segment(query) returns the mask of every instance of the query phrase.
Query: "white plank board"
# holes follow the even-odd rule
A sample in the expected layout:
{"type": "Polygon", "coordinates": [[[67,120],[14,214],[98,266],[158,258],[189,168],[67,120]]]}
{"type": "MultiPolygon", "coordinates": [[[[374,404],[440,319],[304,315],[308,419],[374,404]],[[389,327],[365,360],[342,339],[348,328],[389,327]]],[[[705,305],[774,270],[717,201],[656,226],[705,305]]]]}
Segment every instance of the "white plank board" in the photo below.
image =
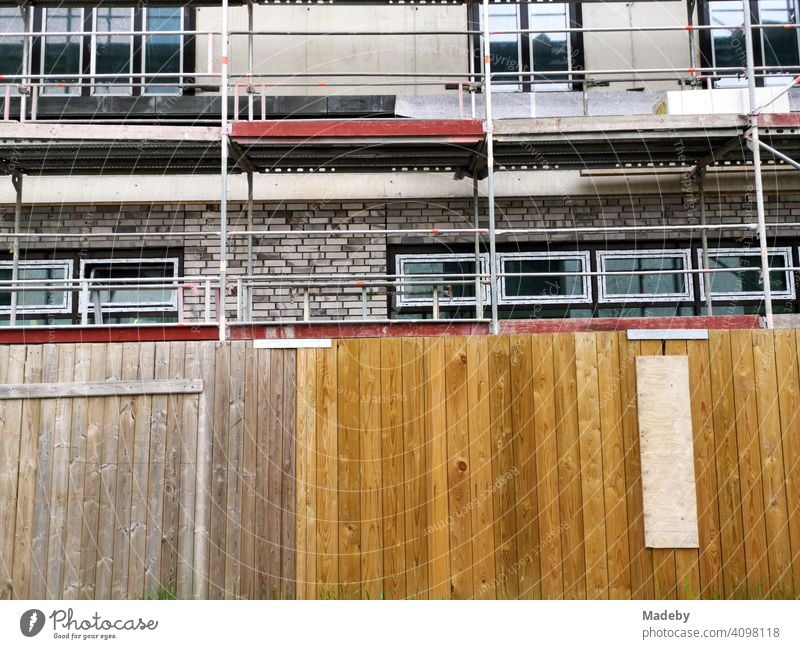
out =
{"type": "Polygon", "coordinates": [[[698,548],[699,542],[688,360],[688,356],[648,356],[636,358],[637,391],[645,533],[645,545],[649,548],[698,548]]]}
{"type": "Polygon", "coordinates": [[[637,330],[627,330],[627,336],[628,340],[709,340],[709,334],[707,329],[639,329],[637,330]]]}
{"type": "Polygon", "coordinates": [[[293,349],[316,348],[332,348],[332,339],[262,339],[253,341],[254,349],[293,349]]]}

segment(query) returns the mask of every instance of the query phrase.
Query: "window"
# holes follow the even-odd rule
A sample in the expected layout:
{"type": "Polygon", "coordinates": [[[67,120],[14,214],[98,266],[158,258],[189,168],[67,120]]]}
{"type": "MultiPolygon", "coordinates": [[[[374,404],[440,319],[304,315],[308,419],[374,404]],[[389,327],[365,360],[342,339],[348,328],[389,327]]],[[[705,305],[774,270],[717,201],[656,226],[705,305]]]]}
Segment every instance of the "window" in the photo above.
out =
{"type": "Polygon", "coordinates": [[[693,290],[691,278],[687,272],[667,273],[667,271],[687,271],[690,267],[690,254],[688,250],[640,250],[638,251],[601,251],[597,253],[598,271],[602,273],[624,273],[632,270],[638,274],[615,274],[599,277],[598,282],[599,292],[598,301],[602,303],[631,302],[650,302],[656,300],[660,302],[689,301],[693,299],[693,290]]]}
{"type": "MultiPolygon", "coordinates": [[[[713,270],[721,269],[725,272],[710,273],[708,278],[712,298],[717,299],[763,299],[764,295],[760,251],[752,249],[710,249],[709,254],[709,268],[713,270]]],[[[791,271],[770,271],[770,285],[774,299],[795,299],[795,291],[791,271]]],[[[769,248],[769,267],[777,269],[791,267],[791,252],[789,248],[769,248]]],[[[706,299],[706,276],[700,273],[701,298],[706,299]]],[[[699,267],[702,267],[702,252],[698,251],[699,267]]]]}
{"type": "MultiPolygon", "coordinates": [[[[17,293],[17,314],[39,314],[70,313],[72,306],[71,293],[62,283],[56,282],[50,284],[47,280],[69,280],[72,276],[72,261],[29,261],[19,261],[18,268],[18,280],[23,281],[35,281],[37,285],[28,290],[22,290],[17,293]],[[53,290],[46,290],[49,286],[53,286],[53,290]]],[[[12,282],[12,261],[0,261],[0,283],[12,282]]],[[[10,314],[11,293],[0,288],[0,314],[10,314]]]]}
{"type": "MultiPolygon", "coordinates": [[[[775,25],[754,31],[754,60],[756,66],[791,67],[795,69],[769,71],[766,77],[757,77],[758,85],[783,84],[797,74],[796,66],[800,65],[800,52],[797,29],[787,29],[786,25],[798,24],[797,0],[761,0],[750,4],[752,24],[775,25]]],[[[746,66],[746,50],[744,29],[744,3],[740,1],[707,0],[701,6],[701,20],[714,28],[709,31],[704,31],[701,35],[703,46],[704,66],[716,68],[742,68],[746,66]]],[[[716,87],[744,87],[747,82],[742,72],[718,72],[714,82],[716,87]]]]}
{"type": "MultiPolygon", "coordinates": [[[[558,30],[580,26],[581,20],[580,3],[532,2],[515,5],[494,4],[490,8],[492,69],[494,73],[535,73],[522,76],[505,75],[493,79],[494,89],[501,91],[517,91],[572,90],[571,76],[568,72],[582,69],[582,35],[558,30]],[[533,30],[529,33],[502,33],[518,31],[533,30]]],[[[481,25],[482,16],[481,9],[476,6],[473,24],[476,28],[481,25]]],[[[476,54],[476,69],[483,69],[479,50],[476,54]]]]}
{"type": "MultiPolygon", "coordinates": [[[[438,293],[440,305],[467,304],[475,304],[475,254],[434,254],[432,255],[398,255],[396,259],[397,274],[404,276],[419,276],[419,281],[430,280],[431,283],[398,286],[398,306],[421,305],[433,305],[435,289],[438,293]]],[[[481,267],[478,272],[485,275],[488,264],[488,254],[481,256],[481,267]]],[[[484,291],[482,298],[484,305],[489,301],[488,289],[484,291]]]]}
{"type": "MultiPolygon", "coordinates": [[[[32,38],[29,69],[33,75],[43,74],[50,77],[43,81],[42,95],[181,95],[181,84],[194,65],[194,39],[174,32],[194,29],[194,14],[192,10],[176,7],[123,8],[114,6],[93,9],[69,8],[35,8],[31,10],[32,32],[41,34],[41,38],[32,38]],[[88,76],[92,73],[104,76],[89,83],[88,76]],[[165,32],[146,35],[142,31],[165,32]]],[[[0,75],[21,74],[23,37],[0,38],[0,75]]],[[[24,31],[19,9],[0,9],[0,34],[24,31]]]]}
{"type": "Polygon", "coordinates": [[[178,300],[177,287],[171,288],[172,281],[178,277],[178,258],[172,258],[119,259],[81,260],[80,278],[91,280],[87,288],[81,291],[80,310],[82,321],[98,324],[139,324],[149,322],[168,322],[177,320],[178,300]]]}
{"type": "Polygon", "coordinates": [[[568,273],[581,273],[589,270],[589,252],[540,252],[538,253],[502,253],[498,255],[501,279],[500,302],[510,304],[571,303],[580,303],[591,302],[591,293],[589,277],[568,273]],[[513,276],[516,274],[532,274],[529,276],[513,276]]]}

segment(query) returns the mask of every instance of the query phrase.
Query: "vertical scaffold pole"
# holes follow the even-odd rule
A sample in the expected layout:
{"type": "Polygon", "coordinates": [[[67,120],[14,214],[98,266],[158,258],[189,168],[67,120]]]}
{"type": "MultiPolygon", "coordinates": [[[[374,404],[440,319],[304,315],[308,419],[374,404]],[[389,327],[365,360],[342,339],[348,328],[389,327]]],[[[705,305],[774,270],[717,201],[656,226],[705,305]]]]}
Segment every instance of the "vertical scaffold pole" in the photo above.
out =
{"type": "Polygon", "coordinates": [[[252,77],[254,66],[254,15],[253,0],[248,0],[247,4],[248,14],[248,104],[248,120],[251,121],[254,119],[254,101],[255,95],[252,83],[252,77]]]}
{"type": "Polygon", "coordinates": [[[700,220],[702,225],[701,234],[703,278],[704,284],[707,315],[713,316],[713,303],[711,289],[711,273],[709,272],[710,265],[708,241],[706,212],[705,199],[705,169],[699,169],[696,179],[698,190],[698,196],[700,220]]]}
{"type": "Polygon", "coordinates": [[[485,116],[487,183],[488,211],[490,294],[491,308],[491,334],[499,334],[498,293],[496,258],[495,190],[494,185],[494,145],[492,103],[492,65],[491,61],[490,22],[489,0],[483,0],[483,42],[484,64],[484,94],[485,116]]]}
{"type": "Polygon", "coordinates": [[[15,202],[14,231],[14,237],[12,241],[12,254],[11,285],[9,323],[12,327],[16,325],[18,300],[18,288],[17,284],[19,277],[19,236],[21,225],[22,197],[23,181],[22,174],[14,173],[11,178],[16,193],[15,202]]]}
{"type": "Polygon", "coordinates": [[[756,112],[758,105],[756,91],[752,21],[749,2],[743,0],[746,53],[746,59],[750,110],[749,115],[754,171],[754,181],[756,196],[757,220],[758,233],[761,261],[761,271],[764,290],[765,319],[768,330],[774,328],[774,321],[772,305],[772,295],[769,266],[769,257],[764,200],[759,131],[756,112]]]}
{"type": "Polygon", "coordinates": [[[482,274],[480,244],[480,233],[477,231],[480,227],[480,216],[479,193],[478,179],[473,176],[473,201],[474,227],[476,231],[474,235],[475,267],[476,278],[475,279],[475,290],[476,294],[475,298],[476,310],[475,315],[476,319],[483,319],[482,286],[483,284],[481,274],[482,274]]]}
{"type": "Polygon", "coordinates": [[[221,175],[220,230],[220,256],[219,265],[220,277],[219,302],[218,306],[219,340],[224,342],[227,337],[226,306],[227,282],[227,249],[228,205],[228,138],[229,134],[228,115],[229,49],[228,0],[222,0],[222,12],[221,79],[220,85],[221,103],[221,128],[220,141],[221,175]]]}

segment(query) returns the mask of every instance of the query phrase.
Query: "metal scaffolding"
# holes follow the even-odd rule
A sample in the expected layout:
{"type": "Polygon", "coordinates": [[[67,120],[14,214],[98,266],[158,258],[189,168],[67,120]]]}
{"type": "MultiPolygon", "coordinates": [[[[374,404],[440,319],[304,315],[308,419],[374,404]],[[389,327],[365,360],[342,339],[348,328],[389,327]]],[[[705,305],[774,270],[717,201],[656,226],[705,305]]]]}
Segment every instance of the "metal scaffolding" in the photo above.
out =
{"type": "MultiPolygon", "coordinates": [[[[702,269],[678,271],[711,278],[707,232],[715,230],[754,231],[758,238],[767,328],[774,327],[767,230],[792,225],[766,223],[762,175],[765,155],[770,164],[800,169],[800,120],[794,115],[766,116],[756,94],[756,79],[773,73],[800,74],[800,66],[757,66],[752,35],[777,26],[753,22],[744,2],[746,66],[717,68],[699,66],[695,34],[719,27],[695,24],[695,0],[687,0],[686,26],[568,27],[547,30],[560,33],[687,32],[690,64],[686,69],[667,68],[572,70],[549,75],[538,71],[493,71],[492,37],[498,34],[532,35],[540,29],[490,30],[490,0],[476,2],[483,16],[481,29],[422,31],[281,31],[256,29],[252,1],[247,3],[247,31],[229,29],[230,0],[210,0],[189,5],[221,7],[220,31],[134,32],[142,37],[154,33],[207,38],[207,69],[180,76],[182,88],[202,88],[214,83],[219,92],[219,119],[206,126],[152,123],[96,124],[52,123],[39,115],[42,92],[53,83],[82,86],[120,75],[37,73],[29,69],[32,32],[29,5],[21,8],[24,30],[2,35],[23,38],[22,73],[5,76],[0,140],[25,143],[23,153],[10,163],[0,146],[0,170],[11,176],[16,193],[14,230],[0,237],[11,239],[12,281],[0,283],[0,290],[11,293],[10,326],[18,321],[18,294],[36,284],[18,277],[20,240],[54,237],[92,238],[92,232],[78,235],[21,232],[23,174],[60,174],[68,167],[75,173],[206,173],[220,176],[220,221],[218,231],[204,234],[219,241],[216,313],[220,341],[228,337],[228,296],[236,295],[236,322],[253,322],[253,291],[266,283],[298,289],[302,296],[302,323],[311,321],[310,288],[346,286],[361,296],[363,320],[369,319],[368,290],[388,291],[417,286],[431,286],[434,318],[440,317],[438,282],[475,286],[475,321],[489,323],[491,333],[499,333],[499,283],[504,277],[549,276],[545,273],[525,274],[500,272],[497,262],[497,239],[518,235],[621,232],[628,228],[497,228],[495,174],[508,170],[573,169],[674,170],[674,142],[685,143],[692,166],[686,171],[696,182],[700,196],[699,223],[673,226],[631,226],[630,232],[699,232],[702,243],[702,269]],[[472,177],[474,227],[446,229],[256,230],[253,222],[254,174],[288,171],[306,173],[436,171],[472,177]],[[746,115],[709,115],[702,119],[653,115],[642,119],[578,117],[568,126],[558,119],[515,120],[513,125],[494,119],[493,100],[497,88],[512,79],[547,84],[568,81],[581,85],[587,107],[587,88],[604,80],[677,81],[681,88],[696,88],[715,75],[736,73],[746,75],[750,110],[746,115]],[[469,236],[474,242],[475,270],[473,274],[412,276],[387,274],[366,276],[256,275],[254,265],[253,237],[300,237],[313,235],[383,237],[413,235],[436,239],[469,236]],[[480,54],[480,69],[470,56],[468,72],[260,72],[255,69],[255,39],[276,36],[410,36],[421,35],[462,35],[480,54]],[[460,116],[451,120],[364,119],[346,120],[271,120],[266,105],[276,87],[351,87],[355,79],[360,87],[408,87],[449,84],[458,91],[460,116]],[[709,168],[722,163],[743,166],[752,159],[758,221],[726,225],[707,224],[703,185],[709,168]],[[229,228],[229,179],[232,174],[247,174],[246,230],[229,228]],[[246,274],[230,281],[228,264],[231,240],[246,238],[246,274]],[[231,73],[231,38],[247,38],[245,72],[231,73]],[[481,272],[482,246],[488,249],[488,272],[481,272]],[[487,226],[481,228],[481,198],[487,203],[487,226]],[[219,41],[219,68],[214,70],[214,39],[219,41]],[[481,197],[479,179],[486,179],[486,195],[481,197]],[[108,166],[108,149],[115,150],[114,163],[108,166]],[[483,98],[483,118],[479,119],[479,96],[483,98]],[[245,93],[246,105],[240,106],[240,91],[245,93]],[[55,148],[59,158],[47,160],[55,148]],[[488,287],[488,305],[484,303],[484,289],[488,287]]],[[[125,73],[133,88],[149,80],[174,78],[175,73],[125,73]]],[[[210,319],[212,284],[205,279],[204,318],[210,319]]],[[[84,292],[100,290],[84,279],[63,283],[84,292]]],[[[195,286],[198,278],[182,278],[166,285],[182,292],[186,286],[195,286]]],[[[554,273],[558,276],[614,275],[606,272],[554,273]]],[[[788,92],[800,78],[796,76],[771,102],[788,92]]],[[[713,313],[711,290],[706,291],[706,310],[713,313]]],[[[351,0],[350,5],[388,4],[384,2],[351,0]]],[[[193,233],[173,233],[170,240],[193,233]]],[[[86,32],[64,32],[73,38],[86,32]]]]}

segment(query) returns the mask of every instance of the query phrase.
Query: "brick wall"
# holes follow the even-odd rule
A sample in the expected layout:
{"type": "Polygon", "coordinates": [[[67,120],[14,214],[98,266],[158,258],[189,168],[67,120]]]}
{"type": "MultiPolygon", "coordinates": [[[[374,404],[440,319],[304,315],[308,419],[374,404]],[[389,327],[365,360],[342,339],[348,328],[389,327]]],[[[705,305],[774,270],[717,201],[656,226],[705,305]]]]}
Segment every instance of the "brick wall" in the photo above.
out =
{"type": "MultiPolygon", "coordinates": [[[[87,257],[94,251],[139,254],[144,250],[182,249],[184,275],[215,278],[219,271],[218,204],[129,204],[121,205],[60,205],[24,207],[23,230],[31,232],[108,233],[108,237],[23,242],[21,255],[65,250],[87,257]],[[160,233],[163,237],[114,239],[113,233],[160,233]],[[191,232],[186,238],[167,235],[177,232],[191,232]]],[[[255,237],[253,249],[255,273],[295,277],[299,275],[341,275],[341,283],[336,290],[310,292],[313,319],[350,317],[357,318],[363,313],[360,290],[346,274],[392,274],[386,247],[434,245],[469,250],[474,236],[435,237],[422,233],[418,235],[327,236],[315,234],[289,238],[255,237]]],[[[440,229],[473,227],[473,206],[470,200],[417,200],[386,202],[328,202],[256,203],[253,216],[255,230],[325,230],[440,229]]],[[[589,197],[591,196],[500,199],[497,204],[498,228],[544,227],[561,228],[593,226],[606,227],[699,223],[699,214],[691,194],[589,197]]],[[[296,319],[302,316],[303,296],[298,290],[275,282],[260,287],[253,293],[254,319],[296,319]]],[[[755,209],[747,194],[711,195],[706,196],[708,222],[732,224],[755,220],[755,209]]],[[[587,245],[646,243],[656,248],[673,238],[699,246],[699,233],[615,232],[579,235],[587,245]]],[[[573,245],[574,233],[550,235],[530,234],[499,237],[499,247],[508,249],[522,243],[528,248],[546,249],[548,245],[573,245]]],[[[767,214],[769,221],[800,222],[800,194],[768,195],[767,214]]],[[[229,277],[234,280],[246,272],[247,246],[245,238],[229,239],[229,277]]],[[[387,298],[385,288],[368,295],[367,314],[373,318],[387,317],[387,298]]],[[[203,312],[203,295],[186,291],[186,320],[201,319],[203,312]]],[[[729,246],[732,240],[753,241],[753,233],[740,230],[708,235],[712,247],[723,238],[729,246]]],[[[233,203],[229,207],[230,230],[246,230],[245,205],[233,203]]],[[[13,224],[13,206],[1,206],[0,215],[2,232],[10,232],[13,224]]],[[[481,227],[486,227],[486,201],[480,200],[481,227]]],[[[800,228],[780,231],[783,237],[800,237],[800,228]]],[[[229,296],[228,307],[232,314],[236,302],[229,296]]]]}

